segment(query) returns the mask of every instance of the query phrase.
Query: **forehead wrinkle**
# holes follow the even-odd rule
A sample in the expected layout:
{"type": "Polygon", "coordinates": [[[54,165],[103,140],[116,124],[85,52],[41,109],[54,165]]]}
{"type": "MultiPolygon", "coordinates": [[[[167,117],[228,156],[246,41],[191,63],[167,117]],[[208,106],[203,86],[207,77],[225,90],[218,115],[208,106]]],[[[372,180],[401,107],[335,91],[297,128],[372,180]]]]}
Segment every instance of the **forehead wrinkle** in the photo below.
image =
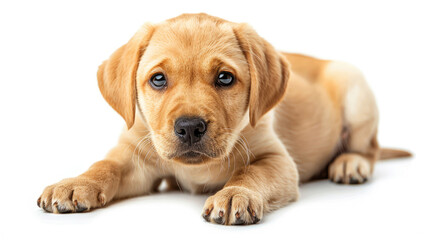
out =
{"type": "Polygon", "coordinates": [[[218,55],[218,56],[211,58],[207,58],[203,63],[204,66],[209,66],[210,70],[209,68],[210,71],[214,69],[220,69],[221,67],[225,67],[231,70],[235,71],[239,68],[237,64],[232,60],[227,57],[223,57],[222,55],[218,55]]]}
{"type": "Polygon", "coordinates": [[[141,63],[147,70],[145,71],[150,72],[154,70],[152,69],[158,68],[165,69],[166,65],[168,65],[170,61],[170,59],[168,58],[164,58],[160,59],[154,58],[153,61],[145,62],[142,61],[141,63]]]}

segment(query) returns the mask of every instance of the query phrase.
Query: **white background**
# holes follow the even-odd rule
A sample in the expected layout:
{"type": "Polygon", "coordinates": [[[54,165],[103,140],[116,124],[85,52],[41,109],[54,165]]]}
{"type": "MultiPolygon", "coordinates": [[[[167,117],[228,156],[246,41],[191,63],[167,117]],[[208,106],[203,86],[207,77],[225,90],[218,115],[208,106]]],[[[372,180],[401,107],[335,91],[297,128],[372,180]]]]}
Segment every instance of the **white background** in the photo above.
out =
{"type": "Polygon", "coordinates": [[[67,1],[42,2],[38,1],[0,1],[0,156],[0,239],[130,239],[237,239],[242,238],[289,239],[428,239],[428,172],[429,167],[428,140],[428,104],[429,8],[421,1],[369,1],[277,1],[166,1],[67,1]],[[36,205],[36,201],[45,186],[67,177],[75,176],[86,170],[93,162],[100,160],[115,143],[124,122],[102,98],[96,83],[96,72],[99,64],[117,48],[126,42],[145,21],[158,22],[188,12],[205,12],[233,21],[250,23],[260,34],[280,50],[304,53],[323,58],[345,60],[357,66],[362,70],[375,93],[381,113],[379,136],[381,145],[409,149],[415,154],[414,158],[388,161],[377,164],[373,179],[362,186],[342,186],[323,181],[302,185],[300,202],[266,215],[260,224],[244,227],[227,227],[206,223],[200,216],[203,204],[207,196],[196,196],[186,193],[165,193],[120,201],[105,208],[82,214],[57,215],[44,213],[36,205]]]}

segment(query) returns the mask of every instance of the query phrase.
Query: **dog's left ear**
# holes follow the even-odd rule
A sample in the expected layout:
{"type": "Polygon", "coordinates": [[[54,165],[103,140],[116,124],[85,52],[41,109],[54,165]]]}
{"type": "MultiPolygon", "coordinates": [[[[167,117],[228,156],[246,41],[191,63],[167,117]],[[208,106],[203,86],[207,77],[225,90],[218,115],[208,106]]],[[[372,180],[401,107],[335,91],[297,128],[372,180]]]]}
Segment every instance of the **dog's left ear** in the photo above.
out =
{"type": "Polygon", "coordinates": [[[139,62],[144,51],[148,44],[153,32],[154,28],[151,24],[144,24],[139,30],[128,42],[113,53],[110,58],[102,63],[99,68],[97,75],[99,88],[103,96],[110,106],[122,116],[126,122],[128,129],[132,127],[134,123],[135,117],[136,89],[136,74],[139,62]]]}
{"type": "Polygon", "coordinates": [[[250,89],[249,110],[250,124],[254,127],[259,119],[281,101],[285,95],[287,83],[289,78],[289,65],[285,57],[278,52],[265,40],[258,35],[251,27],[246,24],[238,24],[233,29],[240,46],[247,60],[249,67],[251,82],[250,89]]]}

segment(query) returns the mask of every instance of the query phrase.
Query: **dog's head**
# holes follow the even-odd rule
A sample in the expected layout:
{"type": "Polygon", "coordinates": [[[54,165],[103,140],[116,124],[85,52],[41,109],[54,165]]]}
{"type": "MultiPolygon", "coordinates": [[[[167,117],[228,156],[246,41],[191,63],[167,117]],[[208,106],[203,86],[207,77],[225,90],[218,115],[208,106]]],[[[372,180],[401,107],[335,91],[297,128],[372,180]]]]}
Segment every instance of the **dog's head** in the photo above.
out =
{"type": "Polygon", "coordinates": [[[152,141],[160,157],[190,163],[196,163],[225,156],[231,151],[242,129],[249,124],[255,126],[258,120],[281,100],[285,93],[289,72],[287,61],[268,43],[246,24],[237,24],[204,14],[185,14],[156,25],[146,24],[124,45],[100,66],[98,73],[99,87],[105,99],[126,121],[128,129],[134,125],[136,106],[151,133],[152,141]]]}

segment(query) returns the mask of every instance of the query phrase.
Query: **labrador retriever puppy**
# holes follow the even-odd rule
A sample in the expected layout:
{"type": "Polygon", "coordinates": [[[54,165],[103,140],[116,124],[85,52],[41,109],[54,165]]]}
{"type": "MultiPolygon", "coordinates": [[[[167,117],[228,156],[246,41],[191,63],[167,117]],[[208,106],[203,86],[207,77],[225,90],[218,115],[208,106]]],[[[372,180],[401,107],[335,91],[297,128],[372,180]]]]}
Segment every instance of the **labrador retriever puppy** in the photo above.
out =
{"type": "Polygon", "coordinates": [[[298,200],[299,183],[326,176],[334,182],[345,184],[365,183],[370,177],[377,159],[408,156],[406,151],[379,148],[377,141],[378,113],[374,97],[362,75],[355,67],[342,62],[321,60],[306,56],[279,52],[247,25],[235,23],[204,14],[185,14],[158,24],[146,24],[124,45],[117,50],[100,66],[97,74],[100,91],[105,99],[125,120],[127,127],[123,132],[116,147],[112,149],[102,161],[97,162],[80,176],[63,180],[46,188],[38,200],[38,205],[48,212],[59,213],[81,212],[104,206],[112,200],[148,194],[157,190],[162,180],[166,180],[170,189],[182,189],[195,193],[213,192],[204,205],[202,215],[209,222],[228,225],[258,223],[266,213],[298,200]]]}

